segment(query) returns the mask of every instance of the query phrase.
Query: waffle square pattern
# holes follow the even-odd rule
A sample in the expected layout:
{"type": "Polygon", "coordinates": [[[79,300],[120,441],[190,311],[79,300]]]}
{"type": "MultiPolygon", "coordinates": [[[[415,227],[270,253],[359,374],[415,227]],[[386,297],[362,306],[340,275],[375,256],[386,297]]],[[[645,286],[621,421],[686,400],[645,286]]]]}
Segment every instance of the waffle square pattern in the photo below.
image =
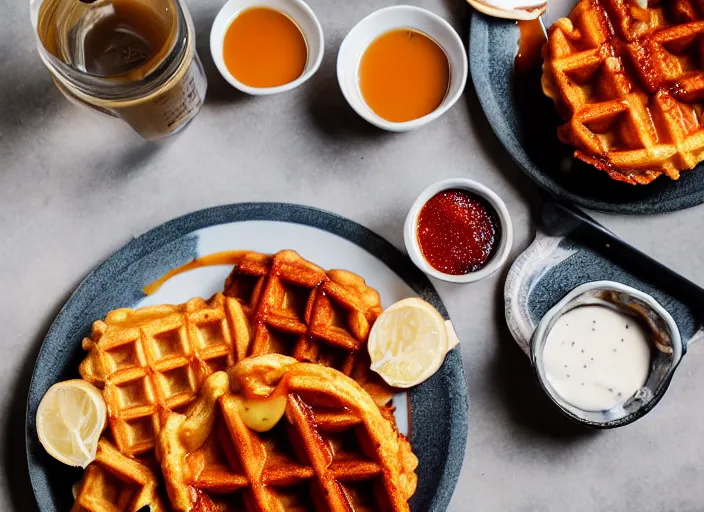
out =
{"type": "Polygon", "coordinates": [[[663,174],[678,180],[681,171],[692,169],[704,158],[704,129],[702,122],[704,106],[704,4],[699,0],[649,0],[647,9],[642,8],[636,0],[580,0],[568,18],[559,19],[548,31],[548,41],[543,50],[543,92],[555,101],[558,114],[567,122],[558,129],[559,140],[576,148],[575,156],[607,173],[612,179],[631,184],[648,184],[663,174]]]}
{"type": "Polygon", "coordinates": [[[147,307],[138,310],[118,309],[108,314],[104,321],[94,322],[91,338],[83,340],[83,348],[89,352],[79,368],[82,378],[101,388],[108,408],[108,419],[113,438],[119,451],[130,456],[145,454],[153,449],[156,435],[161,427],[161,412],[185,407],[194,400],[204,379],[213,372],[229,368],[240,358],[244,358],[250,343],[250,334],[248,321],[238,301],[216,294],[209,302],[195,298],[182,305],[174,306],[167,305],[147,307]]]}
{"type": "Polygon", "coordinates": [[[218,293],[209,302],[197,297],[181,305],[150,306],[136,310],[124,308],[111,311],[105,319],[94,322],[91,336],[83,340],[83,347],[88,353],[78,369],[82,378],[102,389],[108,409],[108,420],[112,436],[119,451],[126,455],[145,457],[151,456],[166,411],[183,411],[196,397],[204,380],[214,372],[227,369],[247,357],[271,353],[290,355],[301,361],[313,362],[334,368],[353,378],[370,394],[380,407],[390,403],[393,392],[371,369],[366,345],[371,327],[382,310],[379,294],[357,275],[343,270],[326,271],[287,249],[274,255],[246,252],[227,279],[224,294],[218,293]]]}
{"type": "Polygon", "coordinates": [[[78,486],[76,498],[71,512],[137,512],[146,506],[150,507],[151,512],[165,512],[165,508],[158,492],[158,480],[154,473],[146,466],[138,461],[121,454],[112,444],[105,439],[101,439],[98,444],[96,459],[86,469],[82,479],[78,486]]]}
{"type": "Polygon", "coordinates": [[[224,295],[239,299],[254,327],[252,355],[279,353],[293,356],[300,361],[315,362],[336,368],[348,375],[352,373],[358,352],[366,342],[372,325],[382,310],[378,292],[366,285],[364,279],[350,272],[339,270],[326,271],[303,258],[294,251],[286,250],[271,256],[258,253],[248,253],[234,269],[226,281],[224,295]]]}
{"type": "Polygon", "coordinates": [[[380,296],[376,290],[367,285],[362,277],[345,270],[325,270],[305,259],[293,250],[285,250],[272,255],[250,252],[246,253],[227,278],[223,293],[228,297],[236,298],[241,304],[252,326],[252,345],[248,355],[253,356],[272,353],[288,355],[300,361],[315,363],[334,368],[351,377],[369,393],[380,407],[391,401],[393,391],[378,375],[371,371],[367,343],[371,327],[382,311],[380,296]]]}
{"type": "Polygon", "coordinates": [[[415,491],[417,458],[412,453],[408,441],[397,431],[392,418],[386,417],[366,392],[354,381],[336,370],[315,364],[301,363],[287,356],[272,354],[245,359],[229,372],[214,373],[205,381],[199,397],[184,414],[171,412],[159,435],[157,451],[172,507],[181,512],[203,510],[292,511],[409,511],[408,500],[415,491]],[[283,403],[282,416],[269,431],[257,432],[245,424],[246,410],[278,400],[283,403]]]}

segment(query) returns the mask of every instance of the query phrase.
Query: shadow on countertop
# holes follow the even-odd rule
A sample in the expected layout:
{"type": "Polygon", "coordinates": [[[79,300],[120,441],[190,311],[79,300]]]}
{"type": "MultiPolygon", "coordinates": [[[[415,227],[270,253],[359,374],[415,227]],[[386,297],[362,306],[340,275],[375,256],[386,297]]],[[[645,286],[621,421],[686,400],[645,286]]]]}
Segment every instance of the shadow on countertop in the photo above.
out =
{"type": "MultiPolygon", "coordinates": [[[[33,137],[41,137],[38,133],[40,125],[62,110],[71,106],[55,86],[48,71],[42,66],[39,56],[35,54],[27,57],[30,61],[25,62],[23,66],[12,66],[15,59],[7,61],[4,66],[0,66],[0,141],[0,153],[5,147],[10,155],[14,149],[25,147],[17,143],[33,137]]],[[[4,48],[4,42],[0,38],[0,48],[4,48]]]]}
{"type": "MultiPolygon", "coordinates": [[[[514,341],[506,324],[504,313],[504,292],[502,286],[497,289],[495,300],[495,320],[499,330],[497,355],[490,365],[488,374],[495,386],[498,399],[506,409],[508,418],[517,426],[533,435],[550,438],[563,444],[572,444],[598,435],[602,432],[577,423],[564,416],[541,389],[535,378],[530,360],[514,341]]],[[[503,271],[501,282],[505,282],[509,267],[503,271]]]]}
{"type": "Polygon", "coordinates": [[[395,135],[371,124],[358,115],[348,103],[340,88],[337,77],[337,56],[342,40],[326,41],[326,47],[323,59],[319,69],[307,84],[306,100],[308,104],[308,111],[313,122],[323,136],[333,140],[342,140],[346,137],[350,137],[374,139],[384,139],[395,135]]]}

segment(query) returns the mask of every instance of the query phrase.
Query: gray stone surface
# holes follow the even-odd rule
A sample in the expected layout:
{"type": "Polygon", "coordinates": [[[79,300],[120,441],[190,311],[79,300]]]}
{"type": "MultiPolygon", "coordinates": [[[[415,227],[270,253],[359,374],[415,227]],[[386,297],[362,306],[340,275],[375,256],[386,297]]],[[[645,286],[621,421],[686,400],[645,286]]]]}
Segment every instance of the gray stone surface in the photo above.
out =
{"type": "MultiPolygon", "coordinates": [[[[506,200],[515,226],[514,258],[534,235],[533,215],[539,202],[535,188],[503,153],[484,118],[470,84],[463,99],[445,117],[415,133],[396,135],[379,132],[355,117],[342,98],[335,79],[335,55],[345,33],[363,16],[386,4],[380,0],[309,0],[323,25],[327,41],[325,58],[319,73],[298,90],[277,97],[249,99],[232,90],[214,71],[207,44],[209,26],[221,2],[212,0],[189,1],[198,31],[199,50],[210,77],[207,105],[189,128],[177,137],[160,144],[145,144],[126,126],[69,104],[56,90],[35,52],[26,1],[0,0],[0,38],[0,308],[0,383],[1,437],[0,510],[35,509],[25,472],[23,429],[26,390],[38,347],[51,321],[71,291],[89,271],[134,236],[179,214],[213,205],[250,200],[288,201],[321,207],[359,221],[402,248],[402,221],[419,190],[433,181],[452,176],[472,177],[487,184],[506,200]]],[[[579,429],[561,417],[533,381],[529,364],[510,337],[502,320],[503,272],[475,285],[437,284],[460,334],[471,403],[470,433],[464,469],[450,509],[454,511],[696,511],[704,509],[704,445],[701,388],[704,377],[701,344],[691,348],[663,401],[645,419],[618,431],[592,432],[579,429]]],[[[682,212],[650,217],[596,216],[606,225],[631,242],[700,284],[704,284],[703,207],[682,212]]],[[[412,0],[448,18],[466,39],[464,1],[412,0]]]]}

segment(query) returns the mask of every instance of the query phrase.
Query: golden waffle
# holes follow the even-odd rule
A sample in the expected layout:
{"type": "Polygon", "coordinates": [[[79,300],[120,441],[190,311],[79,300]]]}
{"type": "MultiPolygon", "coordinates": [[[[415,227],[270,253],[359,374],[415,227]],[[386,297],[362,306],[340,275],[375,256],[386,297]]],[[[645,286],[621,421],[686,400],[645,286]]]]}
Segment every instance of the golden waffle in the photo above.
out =
{"type": "Polygon", "coordinates": [[[300,361],[317,363],[335,368],[353,378],[370,392],[380,406],[389,402],[392,392],[369,369],[370,363],[366,349],[366,343],[373,323],[382,311],[379,293],[365,284],[364,279],[348,271],[338,270],[325,271],[289,249],[271,256],[253,252],[245,254],[226,281],[224,295],[239,299],[253,326],[253,340],[249,355],[276,353],[289,355],[300,361]]]}
{"type": "Polygon", "coordinates": [[[700,0],[650,0],[647,10],[637,7],[635,0],[581,0],[568,18],[559,19],[548,31],[548,42],[543,49],[544,62],[542,83],[545,94],[555,100],[558,114],[568,122],[557,130],[560,140],[577,148],[574,156],[606,172],[613,179],[632,184],[648,184],[662,174],[678,180],[681,171],[691,169],[704,158],[704,128],[701,123],[704,106],[704,50],[702,44],[704,32],[704,6],[700,0]]]}
{"type": "Polygon", "coordinates": [[[240,305],[236,300],[217,294],[208,302],[196,297],[183,305],[146,307],[138,310],[118,309],[108,314],[104,321],[97,321],[93,324],[92,335],[83,341],[83,348],[89,352],[79,368],[82,378],[101,388],[108,408],[108,422],[117,447],[125,455],[145,454],[153,449],[164,411],[186,407],[195,398],[202,382],[212,372],[228,368],[245,355],[250,342],[249,324],[240,305]]]}
{"type": "Polygon", "coordinates": [[[383,415],[370,396],[355,382],[336,370],[315,364],[301,363],[287,356],[270,354],[244,360],[231,370],[231,377],[225,372],[215,373],[206,380],[199,399],[191,405],[186,414],[170,413],[159,436],[157,451],[172,507],[181,512],[210,510],[276,512],[285,510],[300,511],[409,511],[407,501],[415,491],[417,458],[411,451],[409,443],[397,430],[393,421],[383,415]],[[271,430],[260,434],[244,425],[240,411],[250,410],[257,404],[268,404],[281,399],[285,407],[285,414],[271,430]]]}
{"type": "Polygon", "coordinates": [[[158,481],[154,474],[148,467],[133,459],[129,458],[122,454],[106,440],[101,439],[98,444],[96,459],[86,469],[79,485],[74,505],[70,512],[137,512],[148,504],[152,512],[162,512],[166,510],[157,492],[158,481]]]}
{"type": "Polygon", "coordinates": [[[372,323],[382,310],[378,292],[367,286],[360,276],[341,270],[325,271],[291,251],[283,251],[273,256],[246,252],[225,283],[229,298],[217,293],[208,303],[198,297],[178,306],[166,305],[111,311],[105,319],[94,323],[91,337],[83,340],[83,347],[89,353],[78,369],[82,378],[101,388],[108,407],[108,418],[112,435],[119,450],[126,455],[147,455],[153,448],[164,412],[185,407],[194,399],[203,380],[214,371],[226,369],[245,357],[273,352],[290,354],[301,360],[333,366],[353,378],[369,392],[380,407],[389,403],[394,391],[371,371],[366,343],[372,323]]]}

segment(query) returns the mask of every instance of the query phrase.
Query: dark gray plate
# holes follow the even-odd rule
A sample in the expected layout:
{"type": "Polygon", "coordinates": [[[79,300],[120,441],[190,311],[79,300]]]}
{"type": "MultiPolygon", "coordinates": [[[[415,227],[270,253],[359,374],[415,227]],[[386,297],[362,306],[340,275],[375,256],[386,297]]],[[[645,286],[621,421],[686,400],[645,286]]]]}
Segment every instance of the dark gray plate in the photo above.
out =
{"type": "MultiPolygon", "coordinates": [[[[35,417],[39,401],[49,387],[57,381],[78,377],[77,368],[82,356],[81,339],[89,333],[92,322],[115,308],[134,306],[143,296],[142,287],[161,275],[193,259],[198,253],[199,235],[195,231],[245,221],[274,221],[309,226],[331,233],[354,244],[376,258],[416,293],[434,305],[447,318],[447,311],[430,282],[409,259],[388,242],[363,226],[333,214],[308,207],[276,203],[247,203],[213,208],[192,213],[163,224],[129,243],[91,273],[68,300],[51,327],[38,356],[28,395],[26,421],[26,447],[30,477],[39,509],[43,511],[68,511],[72,504],[71,485],[80,479],[80,470],[68,467],[51,458],[43,449],[36,436],[35,417]]],[[[448,354],[440,371],[427,381],[410,391],[411,427],[411,444],[419,460],[417,490],[411,501],[412,511],[446,511],[459,476],[466,444],[468,421],[467,391],[459,349],[448,354]]],[[[247,248],[247,240],[237,240],[239,248],[247,248]]]]}
{"type": "Polygon", "coordinates": [[[645,279],[637,276],[585,245],[578,239],[571,236],[555,237],[547,235],[539,230],[533,243],[514,262],[507,277],[505,292],[507,322],[514,337],[523,350],[527,351],[534,328],[548,311],[573,289],[585,283],[605,280],[618,282],[640,290],[650,295],[671,314],[677,324],[685,346],[703,336],[702,326],[704,320],[702,314],[645,279]]]}
{"type": "MultiPolygon", "coordinates": [[[[659,303],[675,319],[683,344],[683,355],[688,345],[704,337],[703,318],[701,313],[655,285],[645,276],[638,276],[617,264],[584,243],[572,234],[565,236],[549,236],[539,228],[535,240],[514,262],[508,274],[504,291],[506,322],[515,340],[528,357],[532,336],[538,324],[546,313],[576,287],[593,281],[614,281],[647,293],[659,303]]],[[[669,379],[659,390],[655,397],[632,421],[647,413],[663,396],[669,385],[669,379]]],[[[611,427],[622,424],[605,425],[611,427]]],[[[526,364],[531,364],[527,357],[526,364]]]]}
{"type": "Polygon", "coordinates": [[[704,165],[700,164],[695,170],[683,172],[678,182],[663,176],[648,186],[633,186],[613,181],[604,173],[573,158],[571,149],[557,141],[556,129],[559,123],[552,101],[543,95],[540,89],[540,71],[518,78],[514,76],[514,61],[518,46],[519,30],[515,22],[493,18],[474,12],[471,19],[469,50],[470,72],[482,107],[495,133],[515,161],[538,185],[551,194],[587,208],[609,212],[633,214],[657,213],[684,209],[704,202],[704,165]]]}

